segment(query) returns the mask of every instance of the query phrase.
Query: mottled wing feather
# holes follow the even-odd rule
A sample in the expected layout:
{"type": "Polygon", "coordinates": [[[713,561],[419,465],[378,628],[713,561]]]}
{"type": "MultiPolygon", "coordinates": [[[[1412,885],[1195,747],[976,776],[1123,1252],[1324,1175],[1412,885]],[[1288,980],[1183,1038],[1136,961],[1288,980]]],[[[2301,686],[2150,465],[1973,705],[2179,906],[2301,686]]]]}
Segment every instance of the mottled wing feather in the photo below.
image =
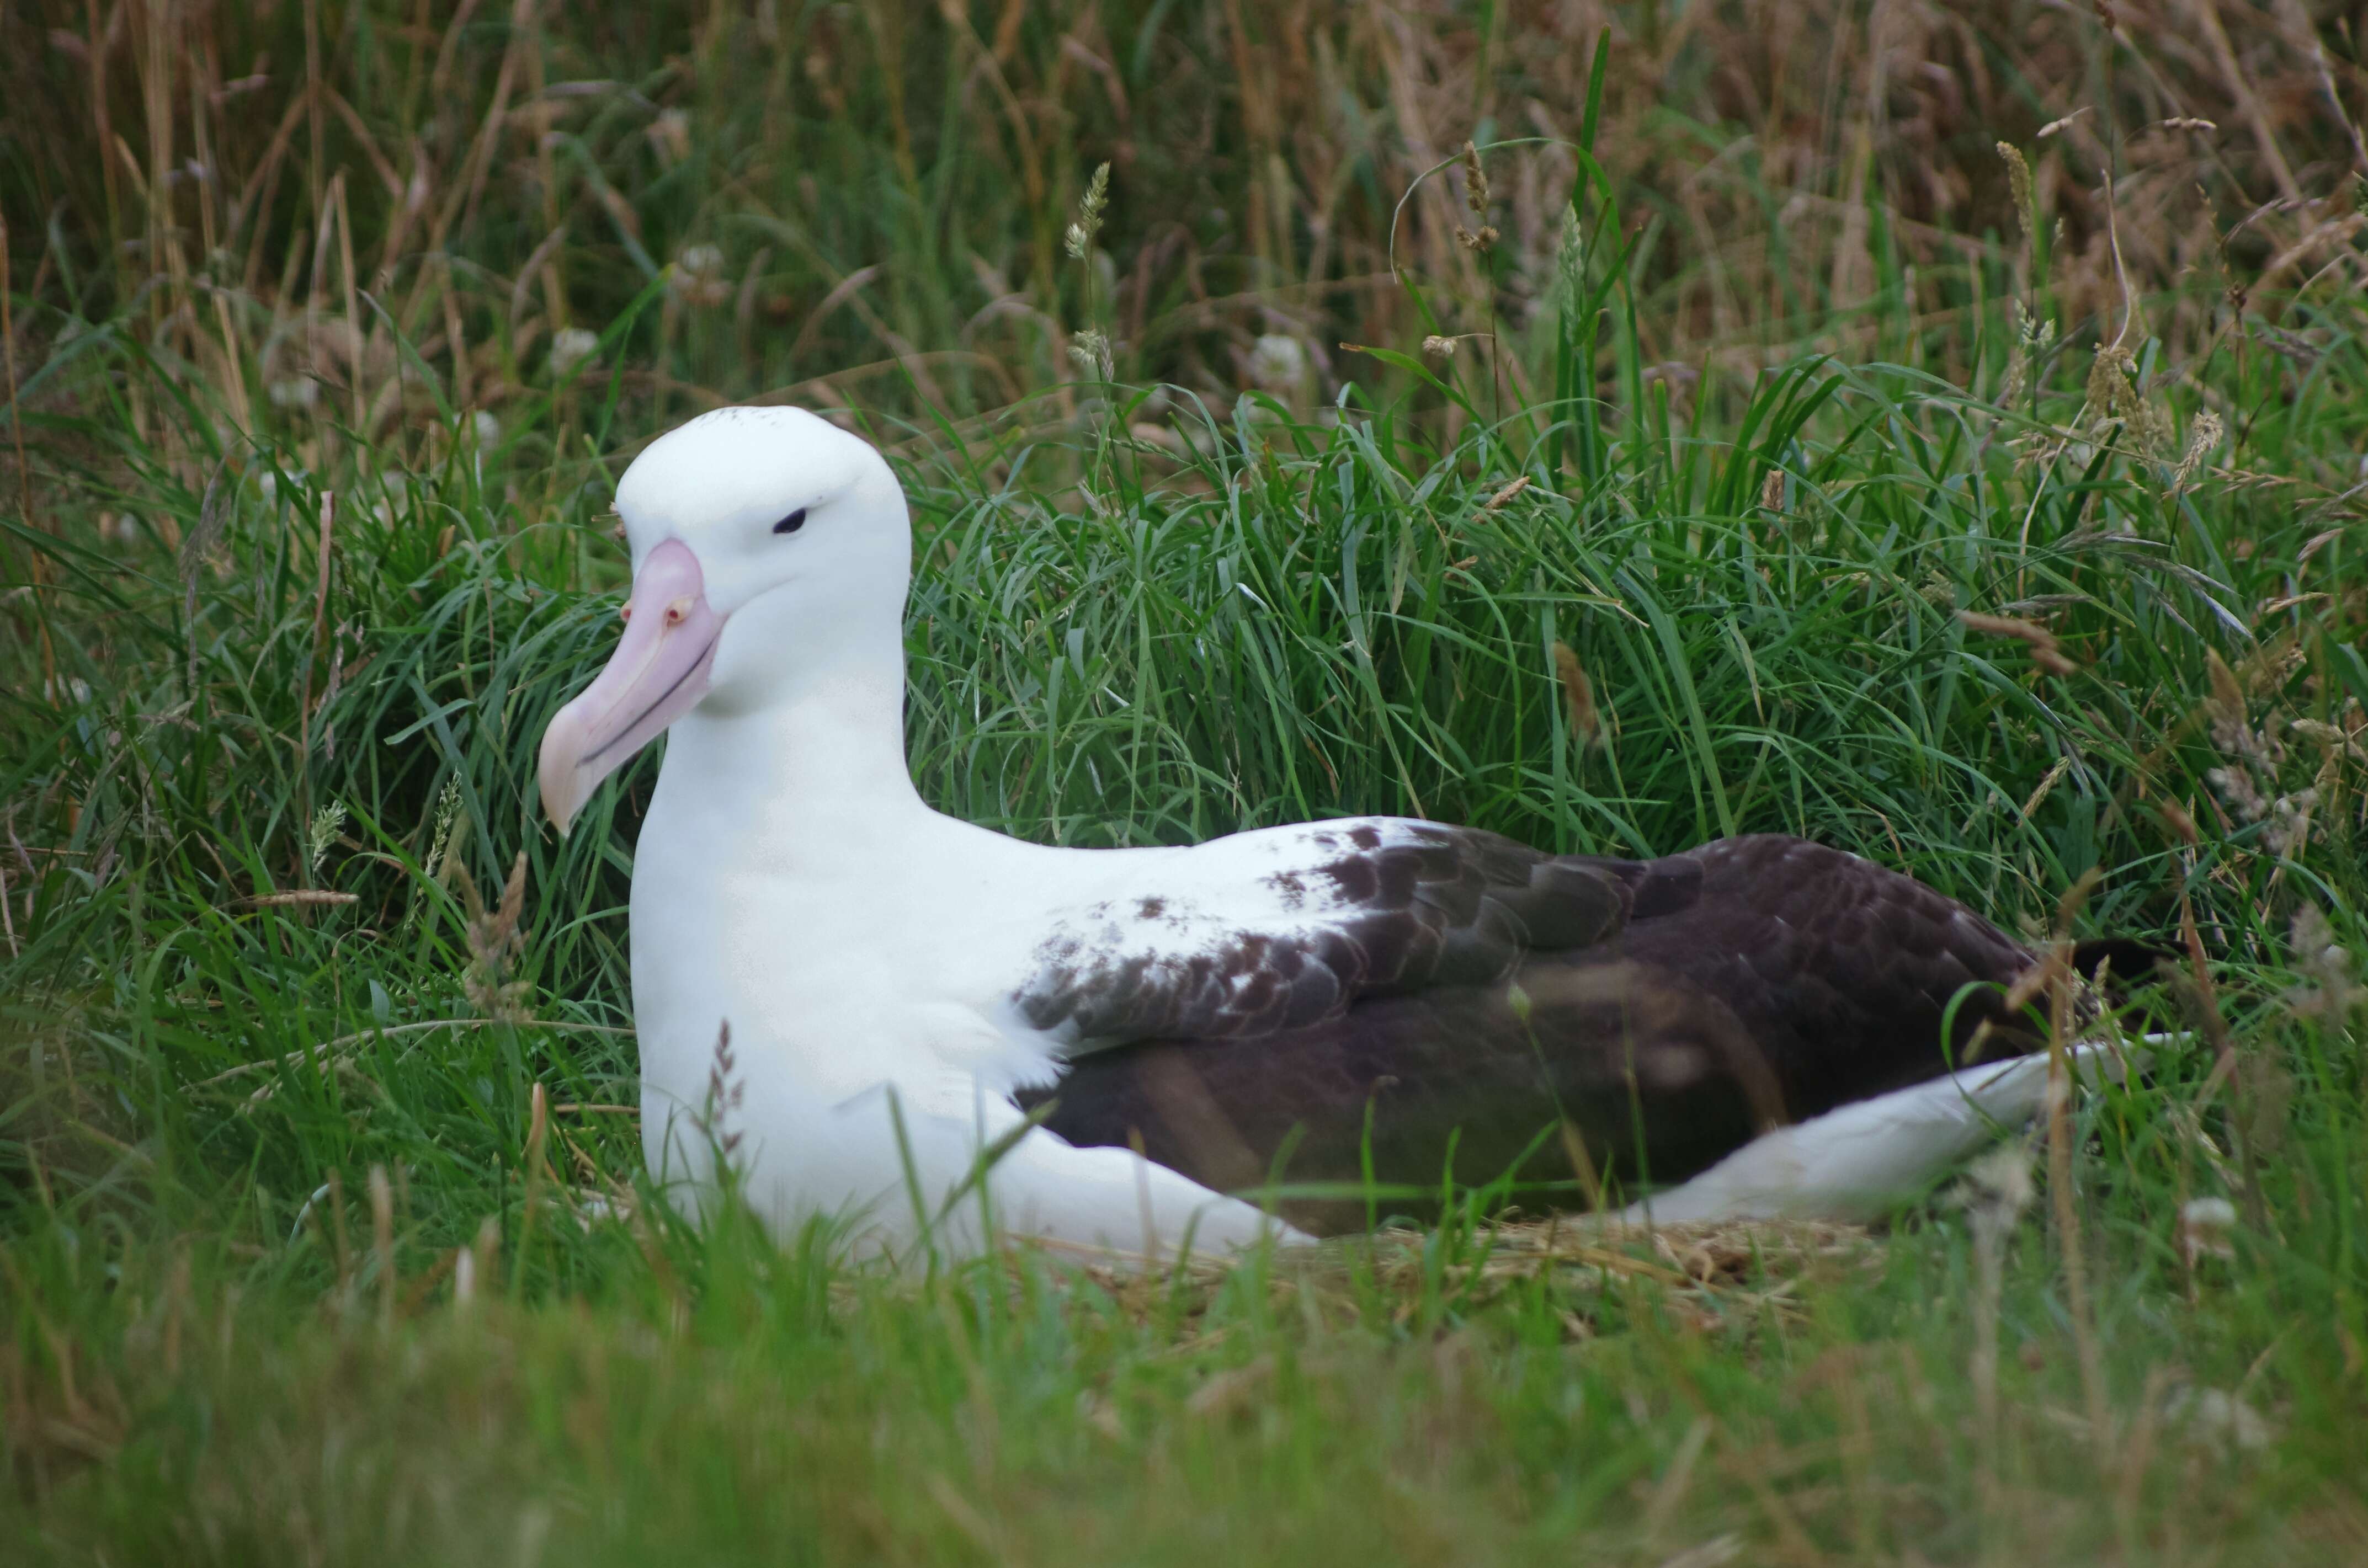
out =
{"type": "Polygon", "coordinates": [[[1013,999],[1026,1022],[1077,1043],[1099,1044],[1153,1038],[1238,1039],[1269,1035],[1341,1015],[1357,998],[1441,985],[1481,985],[1502,977],[1526,950],[1573,949],[1601,941],[1620,929],[1647,877],[1637,863],[1545,855],[1497,835],[1399,819],[1363,819],[1241,835],[1178,853],[1133,876],[1127,893],[1064,913],[1036,953],[1034,971],[1013,999]]]}
{"type": "MultiPolygon", "coordinates": [[[[1475,979],[1367,987],[1353,1005],[1267,1032],[1178,1031],[1080,1058],[1051,1091],[1050,1128],[1074,1142],[1124,1144],[1139,1137],[1153,1159],[1221,1189],[1259,1182],[1287,1148],[1291,1181],[1356,1182],[1367,1165],[1383,1181],[1435,1186],[1452,1148],[1459,1181],[1489,1182],[1528,1155],[1530,1178],[1571,1176],[1566,1146],[1543,1133],[1567,1120],[1600,1169],[1666,1182],[1702,1171],[1764,1129],[1934,1076],[1958,1063],[1977,1025],[1998,1018],[1998,994],[2033,961],[2027,948],[1936,891],[1859,858],[1801,840],[1771,836],[1724,840],[1683,855],[1646,863],[1535,857],[1535,862],[1616,890],[1622,916],[1588,942],[1517,949],[1506,966],[1475,979]],[[1943,1016],[1965,991],[1946,1043],[1943,1016]]],[[[1290,1206],[1294,1222],[1325,1230],[1364,1223],[1362,1204],[1290,1206]]],[[[2033,1043],[2008,1030],[1986,1048],[1996,1056],[2033,1043]]]]}

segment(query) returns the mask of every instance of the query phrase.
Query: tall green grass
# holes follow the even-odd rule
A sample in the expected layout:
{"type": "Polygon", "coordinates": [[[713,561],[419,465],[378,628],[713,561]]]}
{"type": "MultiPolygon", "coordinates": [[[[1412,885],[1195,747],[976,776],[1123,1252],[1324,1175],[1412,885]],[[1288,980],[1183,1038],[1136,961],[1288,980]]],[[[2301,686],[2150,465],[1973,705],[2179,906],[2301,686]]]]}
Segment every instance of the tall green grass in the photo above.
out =
{"type": "MultiPolygon", "coordinates": [[[[913,381],[839,413],[890,449],[916,513],[910,749],[924,794],[970,820],[1064,844],[1170,842],[1341,812],[1421,812],[1559,847],[1656,854],[1732,831],[1802,832],[1908,870],[2038,937],[2091,870],[2075,928],[2194,938],[2206,959],[2184,1002],[2199,1040],[2077,1111],[2066,1193],[1975,1222],[1945,1194],[1874,1239],[1841,1233],[1581,1239],[1477,1214],[1304,1258],[1123,1279],[1033,1254],[898,1275],[836,1256],[825,1227],[780,1245],[733,1211],[697,1231],[641,1202],[621,904],[655,756],[632,764],[563,844],[532,807],[541,726],[603,657],[624,572],[605,510],[620,465],[711,380],[753,392],[802,369],[743,349],[629,253],[574,255],[545,319],[598,329],[598,357],[556,383],[519,350],[493,403],[399,311],[380,324],[401,417],[356,428],[341,397],[241,422],[128,290],[11,301],[42,325],[9,422],[35,455],[5,519],[13,573],[0,715],[6,960],[0,979],[0,1531],[54,1562],[1206,1559],[2086,1562],[2351,1561],[2368,1535],[2355,1443],[2368,1391],[2368,1141],[2356,987],[2363,934],[2360,450],[2368,443],[2368,314],[2345,274],[2264,279],[2246,305],[2168,277],[2133,301],[2131,381],[2112,373],[2118,323],[2047,251],[1989,244],[1921,274],[1874,201],[1859,297],[1778,283],[1754,330],[1850,349],[1672,367],[1656,353],[1689,288],[1618,214],[1675,199],[1611,175],[1579,187],[1574,247],[1543,280],[1483,256],[1472,299],[1418,269],[1334,378],[1247,391],[1191,369],[1148,387],[1074,378],[1052,333],[997,391],[913,381]],[[522,854],[525,901],[515,960],[484,910],[522,854]],[[1586,673],[1598,733],[1557,676],[1557,645],[1586,673]],[[1503,343],[1420,352],[1488,321],[1503,343]],[[1999,1283],[1986,1279],[1983,1224],[2005,1236],[1999,1283]],[[526,1017],[486,1004],[523,982],[526,1017]]],[[[1059,253],[1062,177],[987,193],[959,134],[900,141],[885,97],[830,128],[836,183],[887,191],[849,252],[897,256],[896,331],[926,353],[962,340],[961,247],[930,248],[981,211],[1043,242],[1038,297],[1129,338],[1114,296],[1059,253]]],[[[349,22],[365,123],[484,115],[502,50],[451,105],[405,99],[435,60],[349,22]]],[[[746,214],[749,186],[652,153],[635,210],[746,214]]],[[[497,183],[473,244],[537,232],[526,188],[497,183]]],[[[714,75],[734,81],[733,27],[666,17],[714,75]]],[[[1499,183],[1580,165],[1565,147],[1492,151],[1499,183]]],[[[1184,36],[1158,6],[1137,18],[1135,73],[1184,36]]],[[[967,85],[981,55],[956,38],[935,68],[967,85]]],[[[1590,140],[1612,87],[1582,87],[1577,140],[1590,140]]],[[[788,114],[771,78],[740,113],[788,114]]]]}

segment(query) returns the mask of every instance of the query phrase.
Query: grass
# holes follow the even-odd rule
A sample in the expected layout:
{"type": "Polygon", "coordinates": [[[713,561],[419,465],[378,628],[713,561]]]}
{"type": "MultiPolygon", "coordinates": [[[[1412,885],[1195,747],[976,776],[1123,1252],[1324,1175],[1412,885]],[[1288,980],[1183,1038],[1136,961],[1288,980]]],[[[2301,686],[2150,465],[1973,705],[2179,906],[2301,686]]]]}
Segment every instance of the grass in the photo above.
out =
{"type": "Polygon", "coordinates": [[[627,8],[541,19],[377,6],[8,14],[0,154],[10,352],[0,726],[0,1527],[39,1562],[1258,1559],[2333,1563],[2368,1553],[2356,1437],[2368,1407],[2368,1126],[2361,1042],[2367,369],[2353,43],[2228,6],[2135,40],[2055,10],[2005,6],[2015,51],[1933,30],[1911,81],[1853,25],[1770,30],[1753,8],[1624,15],[1610,48],[1544,17],[1143,5],[1073,17],[627,8]],[[969,819],[1066,844],[1168,842],[1347,811],[1422,812],[1565,848],[1657,853],[1731,831],[1799,831],[1908,869],[2033,936],[2070,926],[2195,943],[2182,1004],[2202,1041],[1884,1229],[1618,1235],[1463,1213],[1320,1254],[1124,1278],[1034,1252],[895,1274],[725,1214],[698,1232],[634,1199],[637,1137],[621,902],[654,758],[622,774],[564,845],[541,829],[529,789],[541,722],[602,656],[622,567],[603,512],[622,460],[693,408],[754,394],[835,407],[893,452],[917,514],[910,750],[926,795],[969,819]],[[1116,166],[1107,226],[1068,255],[1073,201],[1104,155],[1116,166]],[[2027,226],[1998,139],[2035,159],[2027,226]],[[1486,145],[1479,210],[1454,150],[1486,145]]]}

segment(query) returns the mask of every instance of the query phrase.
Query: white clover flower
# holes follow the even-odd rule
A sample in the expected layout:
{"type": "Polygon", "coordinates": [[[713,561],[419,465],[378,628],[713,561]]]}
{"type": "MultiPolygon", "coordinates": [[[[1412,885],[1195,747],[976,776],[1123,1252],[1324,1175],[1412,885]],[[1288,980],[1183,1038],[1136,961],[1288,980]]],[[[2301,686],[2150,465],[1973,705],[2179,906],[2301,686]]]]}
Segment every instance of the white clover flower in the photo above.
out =
{"type": "Polygon", "coordinates": [[[733,287],[724,270],[725,259],[723,251],[716,245],[701,244],[686,246],[678,253],[667,280],[669,290],[691,306],[714,307],[729,301],[733,287]]]}
{"type": "Polygon", "coordinates": [[[660,155],[661,162],[670,166],[687,157],[690,150],[689,117],[686,111],[677,107],[662,110],[647,130],[648,138],[660,155]]]}
{"type": "Polygon", "coordinates": [[[553,336],[549,351],[549,365],[554,378],[564,378],[580,364],[596,364],[598,338],[595,333],[583,328],[571,327],[559,330],[553,336]]]}
{"type": "Polygon", "coordinates": [[[1257,338],[1248,358],[1247,372],[1252,382],[1262,390],[1278,394],[1293,392],[1303,385],[1308,374],[1308,360],[1304,347],[1296,338],[1281,334],[1268,334],[1257,338]]]}
{"type": "Polygon", "coordinates": [[[2193,1199],[2181,1208],[2179,1228],[2179,1241],[2191,1267],[2203,1256],[2232,1259],[2236,1256],[2231,1237],[2238,1218],[2235,1206],[2227,1199],[2215,1197],[2193,1199]]]}
{"type": "Polygon", "coordinates": [[[2214,1388],[2179,1390],[2165,1403],[2164,1416],[2182,1429],[2190,1444],[2226,1458],[2239,1452],[2258,1451],[2271,1445],[2279,1436],[2280,1428],[2237,1394],[2214,1388]]]}

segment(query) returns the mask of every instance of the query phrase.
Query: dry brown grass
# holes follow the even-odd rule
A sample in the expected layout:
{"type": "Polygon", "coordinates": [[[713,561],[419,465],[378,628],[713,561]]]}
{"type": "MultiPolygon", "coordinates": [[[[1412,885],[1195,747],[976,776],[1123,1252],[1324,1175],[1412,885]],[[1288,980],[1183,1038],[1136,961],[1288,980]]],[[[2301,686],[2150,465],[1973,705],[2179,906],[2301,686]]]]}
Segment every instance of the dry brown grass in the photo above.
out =
{"type": "Polygon", "coordinates": [[[978,409],[1064,380],[1077,279],[1060,231],[1089,169],[1108,157],[1116,186],[1102,252],[1120,373],[1232,394],[1261,335],[1298,339],[1325,383],[1371,372],[1335,347],[1520,324],[1549,287],[1595,39],[1609,28],[1615,58],[1597,145],[1641,241],[1645,352],[1680,390],[1707,360],[1756,366],[1816,343],[1855,355],[1885,347],[1867,301],[1889,278],[1905,290],[1928,368],[1960,381],[1972,374],[1975,271],[2025,266],[1999,142],[2027,150],[2047,273],[2066,319],[2118,325],[2134,308],[2182,364],[2249,304],[2272,352],[2277,299],[2357,266],[2351,187],[2368,82],[2337,7],[2218,0],[2090,6],[1758,0],[1686,6],[1517,3],[1473,16],[1448,4],[883,7],[799,17],[511,4],[219,5],[35,0],[0,17],[6,211],[28,365],[40,365],[65,331],[63,311],[125,317],[149,350],[211,392],[219,420],[334,420],[373,436],[431,422],[430,378],[461,408],[495,412],[532,394],[557,335],[610,323],[654,267],[679,264],[656,334],[630,355],[629,388],[652,413],[754,393],[901,403],[896,370],[928,402],[978,409]],[[1490,252],[1458,246],[1467,182],[1451,165],[1466,137],[1541,140],[1491,155],[1490,252]],[[1420,278],[1441,320],[1428,324],[1395,277],[1420,278]]]}

